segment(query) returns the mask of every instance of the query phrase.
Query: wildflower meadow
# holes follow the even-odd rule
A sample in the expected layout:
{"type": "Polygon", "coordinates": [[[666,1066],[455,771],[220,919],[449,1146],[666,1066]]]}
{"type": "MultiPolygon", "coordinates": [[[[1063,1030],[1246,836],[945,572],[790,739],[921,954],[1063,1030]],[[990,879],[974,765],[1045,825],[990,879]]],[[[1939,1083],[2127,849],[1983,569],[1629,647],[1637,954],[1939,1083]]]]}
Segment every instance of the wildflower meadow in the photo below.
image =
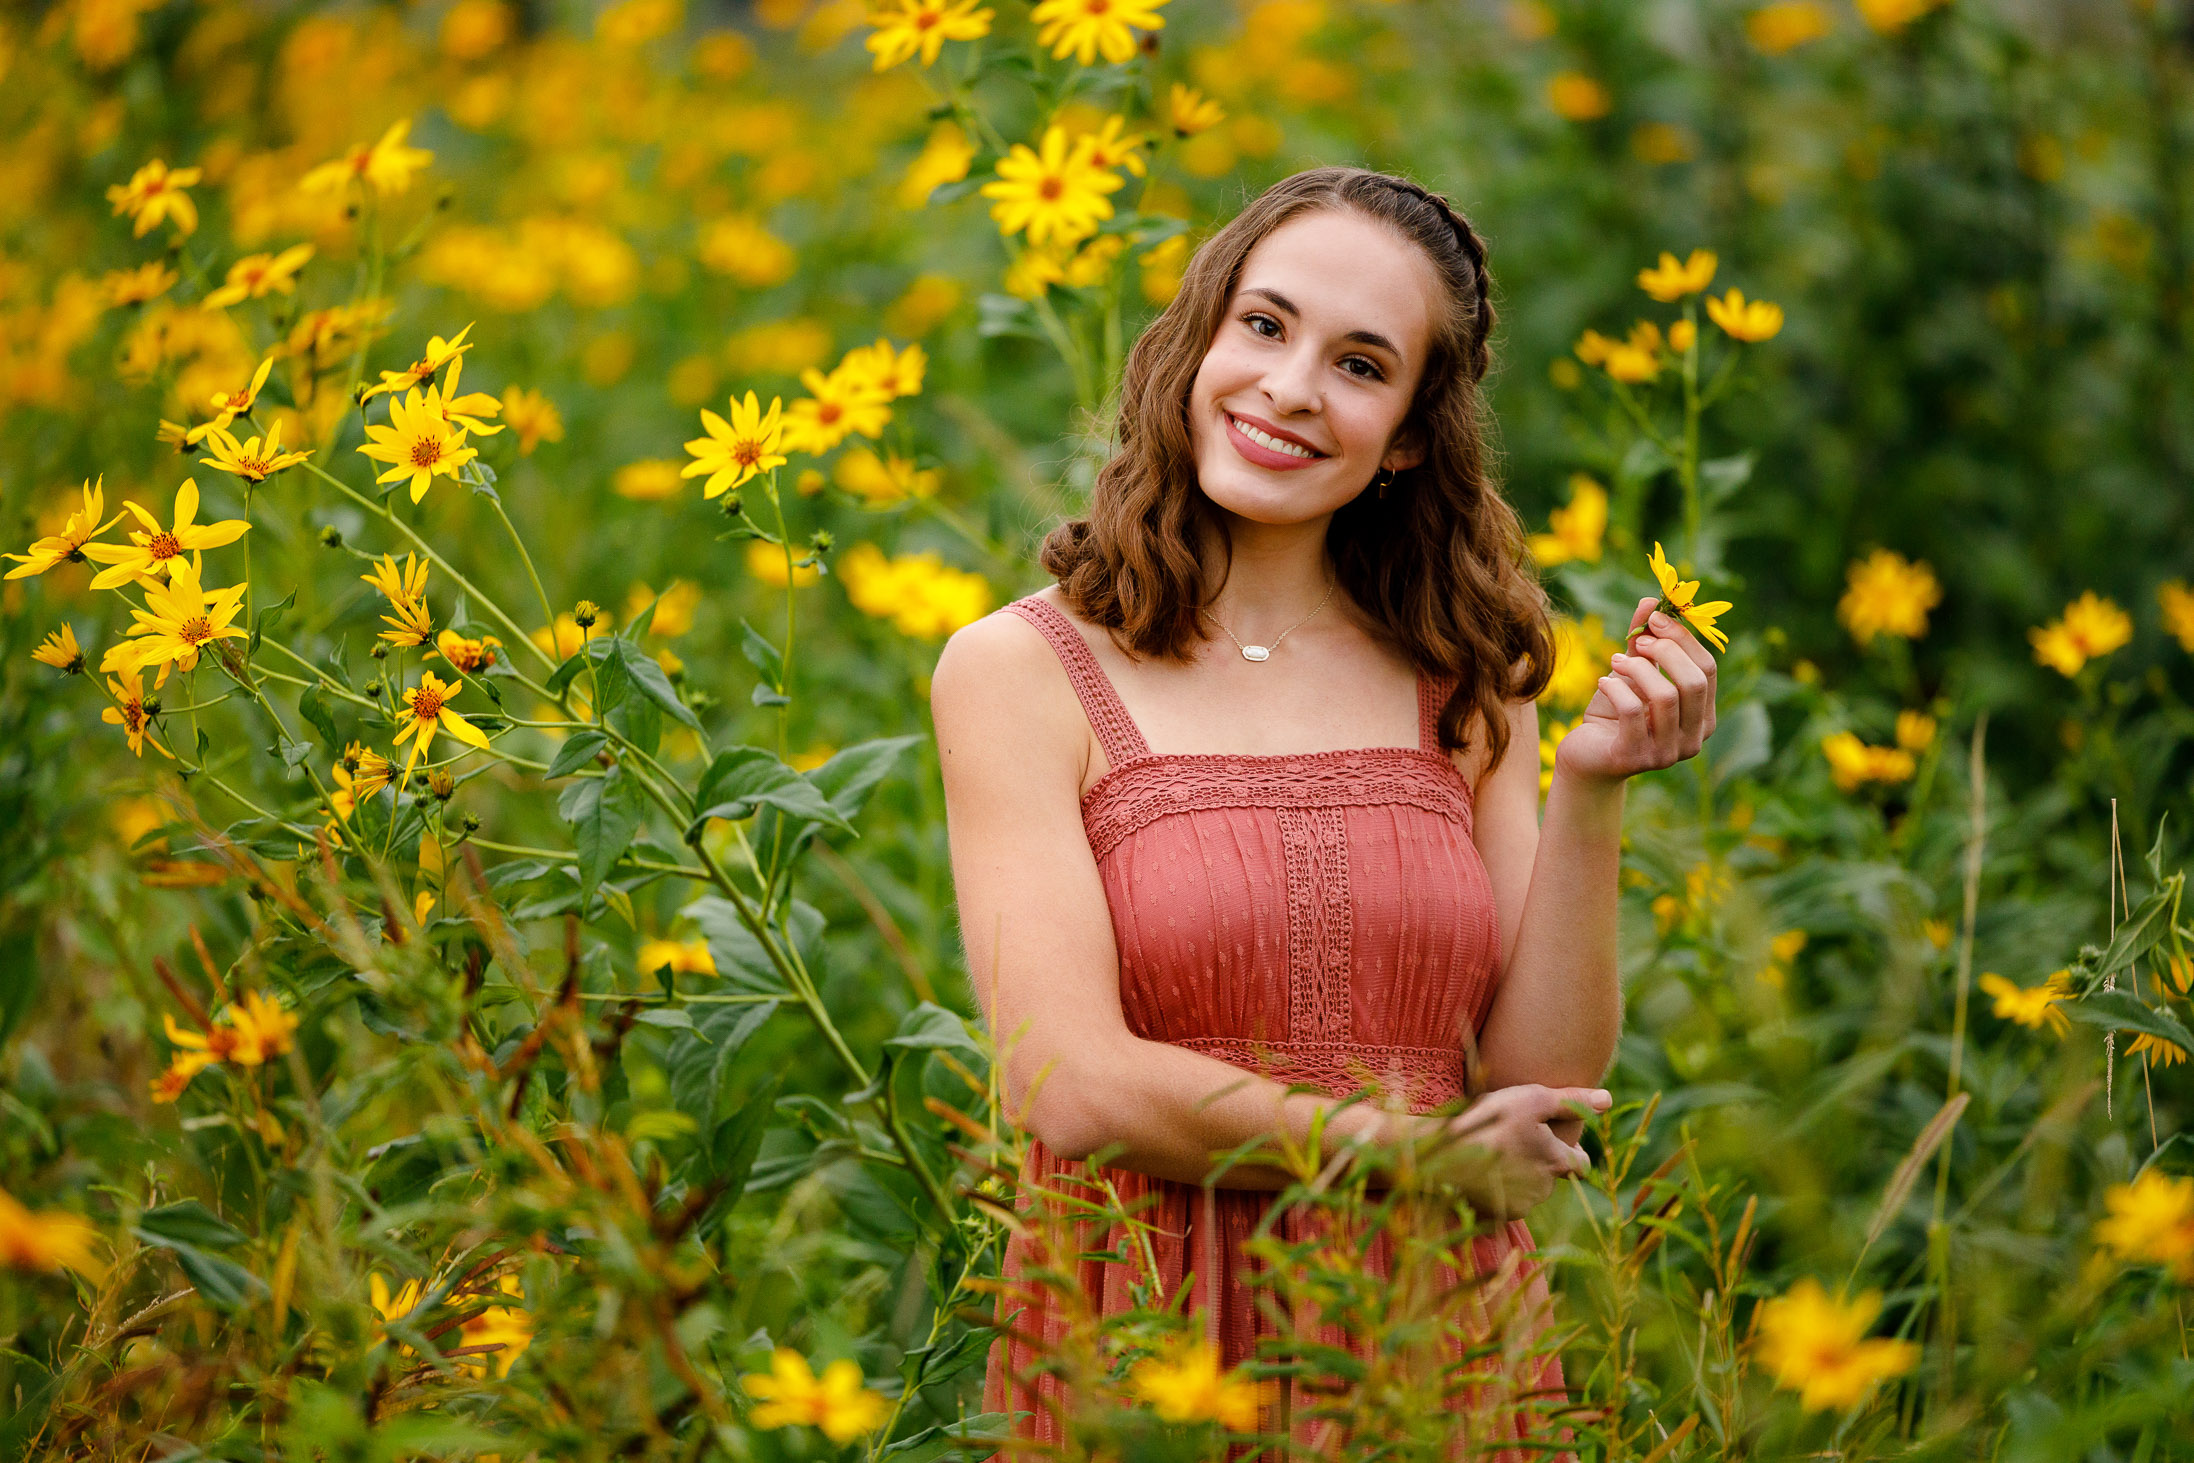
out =
{"type": "Polygon", "coordinates": [[[1073,1382],[1061,1454],[1086,1459],[1481,1457],[1498,1413],[1530,1439],[1502,1455],[1589,1459],[2194,1459],[2194,912],[2182,908],[2194,796],[2194,2],[2180,0],[486,0],[62,0],[0,11],[0,1457],[62,1460],[984,1459],[1014,1422],[983,1407],[985,1361],[1037,1287],[1065,1333],[1032,1363],[1073,1382]],[[1621,864],[1625,1033],[1582,1173],[1534,1212],[1567,1394],[1509,1389],[1516,1330],[1498,1313],[1460,1368],[1440,1361],[1478,1303],[1448,1265],[1480,1222],[1395,1152],[1376,1190],[1319,1140],[1279,1156],[1319,1241],[1259,1231],[1274,1333],[1225,1370],[1094,1162],[1063,1196],[1082,1224],[1037,1218],[957,927],[927,677],[947,636],[1047,582],[1034,553],[1108,459],[1122,361],[1205,237],[1278,178],[1342,161],[1400,172],[1444,193],[1486,238],[1501,318],[1488,392],[1499,474],[1556,607],[1560,662],[1538,711],[1545,776],[1642,594],[1683,617],[1721,658],[1719,726],[1701,758],[1633,780],[1621,864]],[[1016,1233],[1043,1259],[1007,1283],[1000,1256],[1016,1233]],[[1338,1235],[1389,1236],[1389,1277],[1338,1235]],[[1093,1266],[1135,1306],[1096,1305],[1093,1266]]]}

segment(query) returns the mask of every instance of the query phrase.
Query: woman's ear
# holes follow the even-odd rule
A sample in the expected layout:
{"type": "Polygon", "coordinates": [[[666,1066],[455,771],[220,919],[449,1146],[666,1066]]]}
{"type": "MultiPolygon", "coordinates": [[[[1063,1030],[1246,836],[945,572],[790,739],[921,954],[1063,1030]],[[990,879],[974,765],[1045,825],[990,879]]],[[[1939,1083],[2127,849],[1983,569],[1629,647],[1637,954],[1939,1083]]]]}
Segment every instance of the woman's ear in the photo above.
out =
{"type": "Polygon", "coordinates": [[[1397,472],[1417,467],[1425,460],[1427,453],[1424,436],[1413,417],[1395,435],[1380,465],[1397,472]]]}

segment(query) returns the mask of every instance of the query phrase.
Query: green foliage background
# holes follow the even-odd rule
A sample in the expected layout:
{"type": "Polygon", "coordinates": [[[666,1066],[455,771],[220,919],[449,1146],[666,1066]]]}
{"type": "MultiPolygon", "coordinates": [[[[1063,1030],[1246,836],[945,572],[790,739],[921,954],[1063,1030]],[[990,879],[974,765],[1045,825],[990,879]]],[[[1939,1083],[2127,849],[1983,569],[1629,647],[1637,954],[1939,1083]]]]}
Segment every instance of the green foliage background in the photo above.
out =
{"type": "MultiPolygon", "coordinates": [[[[1502,318],[1492,399],[1509,495],[1536,527],[1580,470],[1636,493],[1600,560],[1549,574],[1566,605],[1605,614],[1645,588],[1644,548],[1681,521],[1676,474],[1646,458],[1597,374],[1565,365],[1580,331],[1668,317],[1633,282],[1659,251],[1718,250],[1719,280],[1785,307],[1783,333],[1746,351],[1703,454],[1754,461],[1690,556],[1733,611],[1719,735],[1703,763],[1639,780],[1626,853],[1624,962],[1630,1024],[1611,1084],[1626,1101],[1661,1093],[1646,1169],[1689,1139],[1687,1206],[1627,1300],[1582,1191],[1535,1217],[1586,1334],[1569,1356],[1573,1385],[1614,1420],[1581,1444],[1595,1458],[1637,1454],[1696,1414],[1674,1456],[2188,1457],[2186,1290],[2163,1270],[2090,1265],[2106,1192],[2146,1162],[2186,1174],[2187,1070],[2116,1057],[2107,1111],[2101,1030],[2027,1030],[1959,992],[1975,973],[2132,972],[2147,997],[2175,902],[2137,960],[2077,959],[2169,881],[2188,816],[2188,653],[2159,616],[2158,586],[2194,572],[2186,483],[2194,455],[2188,119],[2194,16],[2182,2],[1957,0],[1890,28],[1829,2],[1829,34],[1777,55],[1748,38],[1749,3],[1174,3],[1136,61],[1082,69],[1035,48],[1022,0],[934,68],[871,73],[859,5],[514,6],[508,37],[468,57],[443,7],[69,3],[0,17],[0,521],[21,548],[86,477],[162,511],[188,471],[222,517],[244,509],[235,484],[154,440],[235,371],[230,355],[126,369],[147,306],[87,304],[104,274],[166,258],[194,300],[241,254],[313,241],[300,307],[348,300],[385,264],[393,313],[361,378],[474,321],[466,387],[545,392],[566,432],[522,456],[511,433],[478,441],[557,610],[683,579],[703,588],[678,683],[714,749],[747,743],[788,758],[881,742],[857,832],[825,827],[764,902],[852,1055],[907,1101],[907,1143],[944,1183],[970,1177],[920,1097],[984,1106],[951,1069],[984,1070],[957,935],[925,686],[938,644],[854,607],[834,566],[853,544],[937,554],[1008,599],[1041,585],[1033,545],[1080,501],[1103,454],[1103,391],[1078,384],[1045,320],[1000,287],[1009,254],[970,186],[909,204],[901,183],[940,119],[972,105],[1015,142],[1065,107],[1147,119],[1178,80],[1223,102],[1218,129],[1165,142],[1117,200],[1133,245],[1109,283],[1048,300],[1089,361],[1109,367],[1164,293],[1137,256],[1182,218],[1195,239],[1288,171],[1343,160],[1404,171],[1449,195],[1489,240],[1502,318]],[[755,328],[802,321],[818,367],[881,335],[928,352],[928,378],[878,443],[942,470],[936,498],[876,506],[798,458],[781,474],[786,538],[827,572],[799,590],[783,707],[753,701],[788,607],[692,480],[663,502],[615,493],[619,468],[671,458],[727,393],[802,394],[755,328]],[[1848,1414],[1809,1415],[1740,1358],[1750,1304],[1808,1275],[1887,1291],[1882,1328],[1928,1344],[1921,1369],[1848,1414]],[[1877,545],[1929,562],[1945,591],[1924,639],[1856,646],[1834,615],[1847,565],[1877,545]],[[299,206],[295,178],[407,117],[434,163],[371,224],[299,206]],[[432,281],[435,241],[477,225],[573,265],[538,299],[432,281]],[[1887,742],[1898,709],[1931,711],[1942,731],[1908,783],[1841,792],[1818,748],[1838,728],[1887,742]],[[196,235],[133,237],[102,196],[149,158],[207,168],[196,235]],[[2035,662],[2025,633],[2089,589],[2132,612],[2133,643],[2068,678],[2035,662]],[[1733,1311],[1683,1227],[1756,1198],[1759,1242],[1733,1311]],[[797,259],[780,282],[742,282],[707,261],[708,223],[753,217],[797,259]],[[1971,1101],[1916,1185],[1892,1179],[1944,1102],[1954,1046],[1971,1101]],[[1604,117],[1558,115],[1548,83],[1571,72],[1606,87],[1604,117]],[[1972,924],[1963,914],[1976,785],[1986,790],[1972,924]],[[2111,915],[2113,830],[2129,877],[2111,915]]],[[[958,1313],[996,1250],[977,1209],[931,1212],[905,1172],[860,1157],[882,1137],[804,1006],[718,898],[626,866],[607,881],[628,904],[574,901],[553,870],[489,852],[528,958],[465,991],[462,919],[403,949],[376,937],[369,984],[234,881],[172,889],[192,835],[132,851],[163,766],[130,757],[90,689],[28,659],[61,621],[103,646],[127,618],[73,566],[6,586],[0,651],[0,1190],[93,1219],[135,1275],[111,1300],[66,1277],[0,1274],[0,1447],[72,1456],[299,1457],[348,1437],[358,1456],[795,1455],[821,1434],[744,1429],[738,1384],[778,1344],[857,1361],[897,1410],[859,1449],[927,1457],[970,1412],[986,1335],[958,1313]],[[484,1091],[531,1126],[617,1134],[662,1208],[718,1179],[732,1190],[680,1250],[578,1244],[648,1220],[602,1193],[548,1195],[462,1111],[461,1028],[507,1062],[565,975],[564,908],[585,915],[574,982],[604,1037],[647,938],[705,936],[721,973],[685,990],[769,998],[628,1016],[592,1092],[551,1042],[531,1092],[484,1091]],[[168,1056],[159,958],[202,995],[189,929],[229,968],[301,1007],[300,1068],[268,1066],[266,1102],[314,1139],[312,1162],[255,1138],[219,1072],[171,1108],[145,1095],[168,1056]],[[536,1335],[509,1379],[421,1381],[376,1344],[365,1275],[423,1276],[513,1239],[536,1335]],[[269,1315],[262,1292],[302,1214],[316,1238],[293,1315],[269,1315]],[[122,1324],[187,1283],[200,1298],[122,1324]]],[[[252,499],[254,592],[311,657],[347,652],[355,688],[380,614],[355,555],[405,547],[370,515],[294,470],[252,499]]],[[[529,582],[482,496],[444,480],[408,520],[531,626],[529,582]]],[[[505,848],[572,847],[551,792],[517,774],[468,780],[451,805],[505,848]]],[[[230,707],[207,764],[289,819],[323,821],[252,715],[230,707]]],[[[362,486],[355,411],[318,418],[317,463],[362,486]]],[[[245,371],[287,322],[274,296],[243,307],[245,371]]],[[[384,893],[353,863],[346,893],[377,920],[384,893]]],[[[201,785],[191,790],[216,829],[240,813],[201,785]]],[[[682,830],[659,817],[642,835],[675,860],[682,830]]],[[[322,770],[341,747],[307,730],[283,709],[322,770]]],[[[265,853],[299,839],[247,819],[265,853]]],[[[343,714],[336,741],[387,731],[343,714]]]]}

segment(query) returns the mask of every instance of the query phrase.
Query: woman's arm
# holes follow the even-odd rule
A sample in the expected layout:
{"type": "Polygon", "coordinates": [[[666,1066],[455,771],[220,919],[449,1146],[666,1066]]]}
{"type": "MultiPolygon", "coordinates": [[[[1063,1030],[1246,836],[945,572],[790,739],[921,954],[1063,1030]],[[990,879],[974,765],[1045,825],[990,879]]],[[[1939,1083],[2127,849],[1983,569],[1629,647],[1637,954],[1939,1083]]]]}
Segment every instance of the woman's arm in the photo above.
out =
{"type": "Polygon", "coordinates": [[[1627,776],[1695,756],[1714,725],[1715,661],[1681,624],[1654,613],[1650,597],[1635,611],[1631,627],[1648,624],[1632,654],[1619,656],[1578,726],[1561,743],[1542,825],[1538,818],[1537,711],[1527,702],[1511,706],[1510,750],[1479,791],[1476,838],[1495,886],[1506,961],[1496,1000],[1478,1039],[1488,1087],[1524,1082],[1567,1085],[1596,1084],[1612,1057],[1622,1025],[1616,942],[1621,823],[1627,776]]]}
{"type": "MultiPolygon", "coordinates": [[[[1304,1094],[1185,1047],[1138,1038],[1127,1028],[1120,1000],[1118,956],[1105,892],[1080,818],[1079,797],[1089,753],[1085,719],[1062,668],[1033,626],[1002,612],[973,623],[950,637],[932,676],[931,701],[947,803],[948,835],[968,968],[998,1044],[1008,1110],[1032,1133],[1062,1157],[1079,1158],[1118,1144],[1112,1165],[1169,1179],[1202,1184],[1214,1170],[1213,1156],[1281,1131],[1304,1142],[1317,1113],[1327,1110],[1329,1135],[1389,1140],[1422,1130],[1422,1120],[1304,1094]]],[[[1597,1098],[1582,1092],[1521,1094],[1472,1117],[1471,1141],[1517,1157],[1526,1174],[1508,1179],[1509,1193],[1532,1190],[1536,1175],[1573,1170],[1584,1155],[1554,1137],[1533,1108],[1597,1098]]],[[[1242,1164],[1219,1179],[1227,1187],[1277,1189],[1290,1181],[1277,1167],[1242,1164]]]]}

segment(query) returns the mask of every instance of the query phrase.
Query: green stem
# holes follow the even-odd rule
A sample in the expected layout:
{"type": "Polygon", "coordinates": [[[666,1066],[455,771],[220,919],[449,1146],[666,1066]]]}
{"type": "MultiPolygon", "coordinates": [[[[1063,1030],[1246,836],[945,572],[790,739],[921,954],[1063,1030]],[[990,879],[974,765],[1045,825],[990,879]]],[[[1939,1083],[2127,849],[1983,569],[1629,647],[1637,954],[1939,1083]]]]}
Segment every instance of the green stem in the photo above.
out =
{"type": "Polygon", "coordinates": [[[544,616],[544,625],[550,627],[550,634],[554,634],[555,615],[533,561],[521,536],[504,508],[499,493],[490,492],[487,496],[496,515],[504,526],[519,554],[521,561],[534,588],[544,616]]]}

